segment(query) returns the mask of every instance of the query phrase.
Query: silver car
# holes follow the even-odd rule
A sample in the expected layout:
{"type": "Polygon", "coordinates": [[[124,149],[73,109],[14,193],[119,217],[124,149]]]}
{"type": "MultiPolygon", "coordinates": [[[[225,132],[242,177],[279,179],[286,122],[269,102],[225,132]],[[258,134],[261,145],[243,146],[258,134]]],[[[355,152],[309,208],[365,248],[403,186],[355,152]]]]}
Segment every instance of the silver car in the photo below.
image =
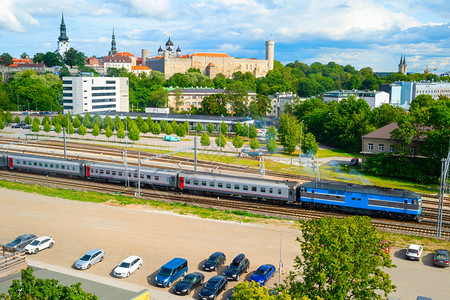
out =
{"type": "Polygon", "coordinates": [[[81,270],[88,269],[93,265],[97,263],[102,261],[104,258],[105,252],[100,249],[94,249],[84,254],[80,259],[75,262],[74,267],[77,269],[81,270]]]}
{"type": "Polygon", "coordinates": [[[12,252],[21,250],[37,238],[38,237],[34,234],[25,234],[20,236],[19,236],[11,242],[5,245],[5,249],[8,251],[12,252]]]}

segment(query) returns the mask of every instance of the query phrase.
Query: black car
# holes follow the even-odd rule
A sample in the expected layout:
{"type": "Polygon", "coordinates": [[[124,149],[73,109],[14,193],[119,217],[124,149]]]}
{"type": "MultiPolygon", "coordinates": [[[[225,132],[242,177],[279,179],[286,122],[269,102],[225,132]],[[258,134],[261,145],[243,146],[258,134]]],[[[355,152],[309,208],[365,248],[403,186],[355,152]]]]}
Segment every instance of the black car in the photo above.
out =
{"type": "Polygon", "coordinates": [[[202,300],[216,299],[219,294],[224,290],[226,289],[228,285],[227,278],[224,276],[217,275],[219,276],[215,276],[208,280],[208,281],[202,289],[199,294],[199,299],[202,300]]]}
{"type": "Polygon", "coordinates": [[[14,125],[13,124],[12,128],[21,128],[27,125],[24,123],[18,123],[14,125]]]}
{"type": "Polygon", "coordinates": [[[225,263],[226,259],[226,257],[224,253],[220,252],[215,252],[209,257],[203,265],[203,270],[207,271],[211,271],[215,270],[221,265],[225,263]]]}
{"type": "Polygon", "coordinates": [[[179,295],[189,295],[191,292],[193,290],[204,283],[204,276],[203,274],[198,272],[194,272],[194,273],[187,274],[183,279],[174,286],[174,293],[178,294],[179,295]]]}
{"type": "Polygon", "coordinates": [[[244,254],[240,254],[234,258],[233,261],[224,273],[224,276],[226,276],[228,280],[233,280],[238,281],[240,277],[241,274],[245,272],[247,273],[249,269],[250,263],[248,259],[246,258],[244,254]]]}
{"type": "Polygon", "coordinates": [[[22,249],[36,239],[38,237],[34,234],[26,234],[19,236],[11,242],[5,245],[5,249],[8,251],[12,252],[17,251],[22,249]]]}

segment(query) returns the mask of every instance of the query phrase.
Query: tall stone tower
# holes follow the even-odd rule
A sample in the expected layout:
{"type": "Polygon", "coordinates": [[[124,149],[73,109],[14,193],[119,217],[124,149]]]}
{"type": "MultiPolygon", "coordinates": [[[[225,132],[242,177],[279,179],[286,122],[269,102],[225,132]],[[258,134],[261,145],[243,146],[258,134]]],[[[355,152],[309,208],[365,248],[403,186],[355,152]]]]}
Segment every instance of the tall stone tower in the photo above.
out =
{"type": "Polygon", "coordinates": [[[268,60],[268,69],[271,70],[273,69],[274,65],[274,46],[275,42],[271,40],[269,40],[265,42],[266,48],[266,60],[268,60]]]}
{"type": "Polygon", "coordinates": [[[150,50],[148,49],[141,49],[142,65],[142,66],[146,66],[146,62],[151,58],[150,55],[150,50]]]}
{"type": "Polygon", "coordinates": [[[403,74],[406,75],[407,75],[407,67],[406,60],[405,56],[401,56],[400,62],[398,66],[398,72],[403,74]]]}
{"type": "Polygon", "coordinates": [[[112,56],[116,55],[117,53],[115,37],[114,30],[114,26],[113,28],[112,37],[111,46],[111,50],[109,51],[109,55],[112,56]]]}
{"type": "Polygon", "coordinates": [[[69,44],[69,39],[66,34],[66,26],[64,22],[64,17],[62,12],[62,16],[60,28],[60,35],[58,39],[57,45],[57,49],[54,53],[58,53],[62,56],[64,56],[64,53],[68,50],[70,49],[69,44]]]}

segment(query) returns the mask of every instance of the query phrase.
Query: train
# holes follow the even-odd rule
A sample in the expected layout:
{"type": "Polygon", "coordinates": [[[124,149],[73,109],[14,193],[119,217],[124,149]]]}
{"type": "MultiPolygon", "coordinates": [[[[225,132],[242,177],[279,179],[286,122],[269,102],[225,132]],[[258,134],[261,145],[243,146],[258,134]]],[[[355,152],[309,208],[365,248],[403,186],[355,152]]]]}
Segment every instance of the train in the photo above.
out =
{"type": "Polygon", "coordinates": [[[139,181],[141,186],[197,194],[202,194],[283,203],[293,203],[304,207],[325,210],[331,210],[340,212],[403,220],[411,220],[419,222],[422,220],[422,203],[420,194],[407,190],[380,187],[322,180],[302,183],[288,180],[275,180],[243,176],[227,175],[215,173],[199,172],[131,166],[120,164],[95,162],[91,161],[11,153],[3,153],[0,157],[0,166],[12,171],[33,172],[50,175],[60,175],[96,181],[123,183],[127,181],[131,184],[137,185],[139,181]]]}

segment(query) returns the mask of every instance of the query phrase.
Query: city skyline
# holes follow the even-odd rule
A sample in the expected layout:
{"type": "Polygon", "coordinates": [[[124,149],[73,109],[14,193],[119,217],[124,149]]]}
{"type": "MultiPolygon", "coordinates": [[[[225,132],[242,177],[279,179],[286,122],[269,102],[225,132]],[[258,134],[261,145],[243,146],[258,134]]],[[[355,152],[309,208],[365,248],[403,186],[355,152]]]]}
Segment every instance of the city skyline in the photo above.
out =
{"type": "Polygon", "coordinates": [[[395,4],[388,1],[353,0],[343,1],[324,0],[320,2],[301,0],[229,0],[225,2],[217,0],[206,1],[198,0],[189,1],[175,0],[123,0],[112,3],[105,0],[69,0],[62,3],[52,0],[48,1],[6,0],[0,15],[0,31],[1,53],[6,52],[17,58],[25,51],[31,57],[38,52],[55,51],[63,9],[70,46],[82,52],[87,56],[105,56],[110,51],[112,30],[114,25],[117,51],[128,51],[139,57],[142,49],[150,49],[150,55],[155,56],[160,45],[164,46],[170,33],[175,48],[179,46],[184,54],[199,52],[223,52],[236,57],[265,59],[265,40],[271,39],[275,41],[275,59],[284,64],[297,60],[309,64],[316,61],[327,64],[330,60],[343,65],[350,64],[357,68],[371,67],[375,71],[396,71],[401,55],[405,55],[409,72],[423,72],[427,67],[439,74],[450,71],[450,22],[449,18],[450,3],[440,0],[426,2],[413,0],[398,0],[395,4]]]}

